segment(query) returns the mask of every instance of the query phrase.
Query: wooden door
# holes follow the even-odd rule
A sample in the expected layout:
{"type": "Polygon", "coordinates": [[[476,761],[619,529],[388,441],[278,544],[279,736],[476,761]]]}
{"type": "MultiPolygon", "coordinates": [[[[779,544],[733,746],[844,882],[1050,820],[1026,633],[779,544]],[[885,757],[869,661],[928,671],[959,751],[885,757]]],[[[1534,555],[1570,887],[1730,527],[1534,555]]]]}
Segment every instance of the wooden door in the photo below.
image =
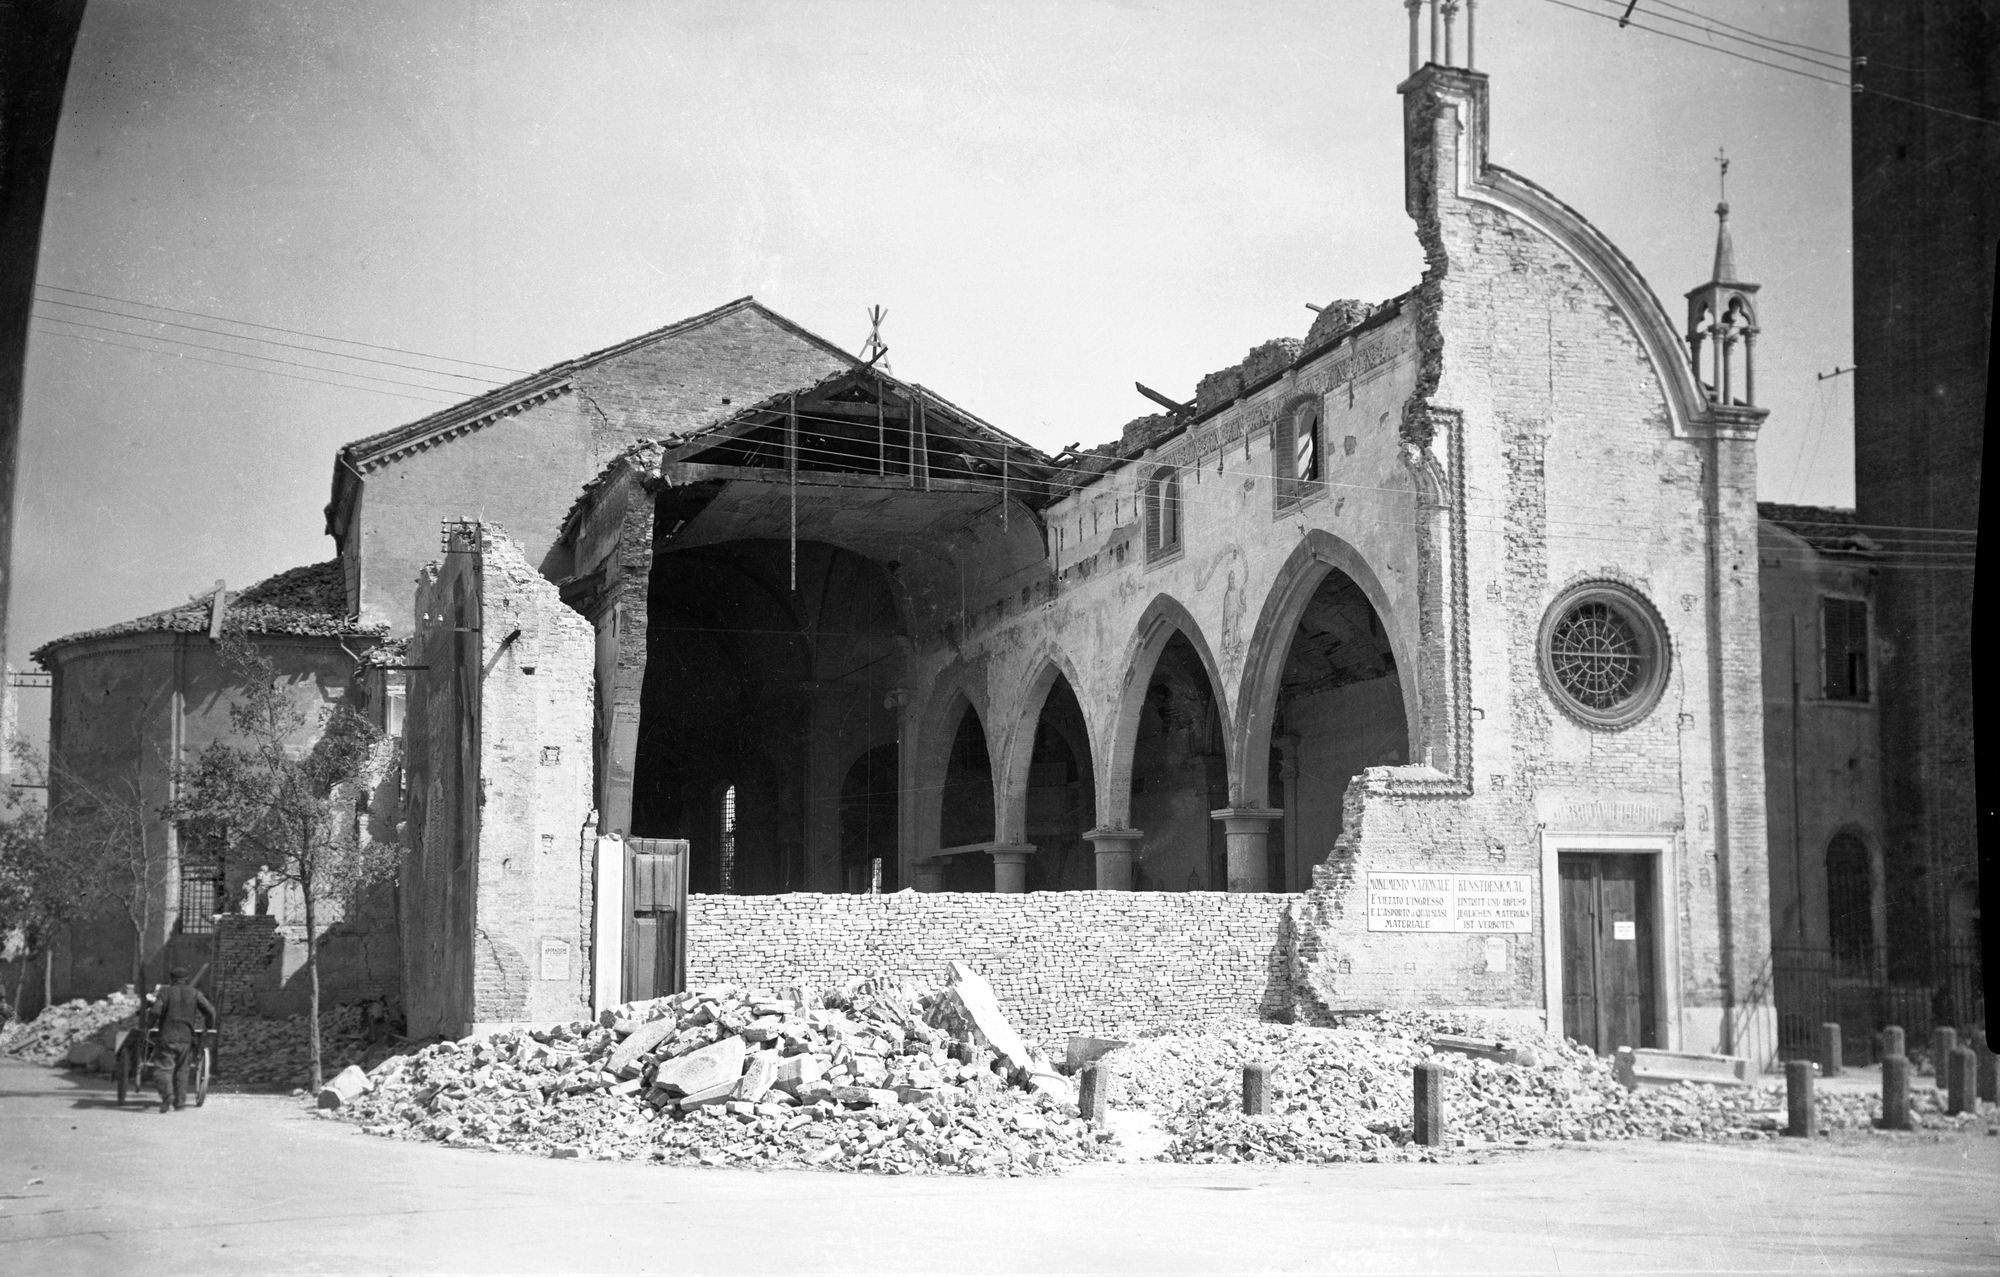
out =
{"type": "Polygon", "coordinates": [[[1608,1055],[1621,1046],[1656,1047],[1653,856],[1630,854],[1584,853],[1561,855],[1560,862],[1564,1032],[1568,1037],[1608,1055]]]}
{"type": "Polygon", "coordinates": [[[687,879],[690,844],[684,840],[629,838],[625,840],[626,929],[622,980],[624,1001],[638,1001],[681,991],[687,974],[685,958],[687,879]]]}

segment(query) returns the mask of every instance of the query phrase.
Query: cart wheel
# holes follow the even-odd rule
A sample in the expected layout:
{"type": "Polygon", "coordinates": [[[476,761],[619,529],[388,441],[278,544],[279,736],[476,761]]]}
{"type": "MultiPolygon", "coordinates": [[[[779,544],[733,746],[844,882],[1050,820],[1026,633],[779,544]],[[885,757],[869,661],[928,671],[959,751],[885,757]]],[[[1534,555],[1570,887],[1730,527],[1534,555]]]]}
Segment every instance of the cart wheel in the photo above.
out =
{"type": "Polygon", "coordinates": [[[196,1063],[195,1092],[195,1104],[198,1108],[204,1105],[208,1091],[212,1064],[212,1049],[206,1046],[198,1047],[198,1057],[196,1063]]]}

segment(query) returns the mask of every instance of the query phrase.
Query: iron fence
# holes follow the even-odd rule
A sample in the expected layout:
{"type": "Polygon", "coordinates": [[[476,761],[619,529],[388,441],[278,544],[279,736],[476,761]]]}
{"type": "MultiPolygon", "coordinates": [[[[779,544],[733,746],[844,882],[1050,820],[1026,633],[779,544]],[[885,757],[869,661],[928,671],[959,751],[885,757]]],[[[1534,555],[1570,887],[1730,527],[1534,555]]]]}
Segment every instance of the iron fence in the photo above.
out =
{"type": "Polygon", "coordinates": [[[1904,1028],[1909,1049],[1917,1049],[1937,1027],[1967,1028],[1985,1021],[1981,955],[1978,945],[1952,945],[1941,950],[1934,978],[1929,981],[1888,980],[1885,960],[1879,951],[1861,965],[1844,956],[1838,961],[1827,948],[1773,947],[1771,973],[1778,1020],[1779,1054],[1784,1058],[1808,1058],[1816,1053],[1820,1024],[1831,1022],[1841,1024],[1846,1063],[1871,1064],[1878,1058],[1877,1038],[1881,1029],[1892,1024],[1904,1028]]]}

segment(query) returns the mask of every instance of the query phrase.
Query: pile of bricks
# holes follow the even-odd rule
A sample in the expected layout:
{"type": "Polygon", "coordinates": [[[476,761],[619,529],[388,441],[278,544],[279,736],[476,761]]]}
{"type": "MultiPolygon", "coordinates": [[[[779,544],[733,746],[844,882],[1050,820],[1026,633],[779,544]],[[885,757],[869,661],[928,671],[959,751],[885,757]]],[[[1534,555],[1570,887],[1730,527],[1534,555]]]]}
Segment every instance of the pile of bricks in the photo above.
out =
{"type": "Polygon", "coordinates": [[[956,966],[952,985],[936,991],[915,983],[856,983],[826,996],[798,985],[780,990],[721,985],[608,1011],[599,1022],[507,1031],[437,1046],[378,1065],[358,1095],[334,1095],[339,1115],[373,1134],[564,1157],[928,1173],[1028,1174],[1108,1156],[1109,1136],[1079,1119],[1067,1081],[1007,1026],[982,979],[956,966]]]}
{"type": "Polygon", "coordinates": [[[108,1058],[109,1036],[135,1016],[139,1004],[136,995],[115,993],[101,1000],[76,999],[47,1007],[31,1021],[11,1023],[0,1029],[0,1054],[42,1064],[56,1064],[80,1055],[74,1062],[87,1067],[102,1067],[100,1056],[108,1058]]]}
{"type": "MultiPolygon", "coordinates": [[[[1336,1029],[1253,1023],[1140,1040],[1105,1056],[1113,1105],[1148,1110],[1169,1135],[1168,1159],[1189,1162],[1246,1161],[1319,1162],[1434,1160],[1448,1152],[1614,1139],[1729,1140],[1776,1138],[1785,1126],[1785,1093],[1781,1081],[1731,1087],[1688,1083],[1628,1090],[1617,1078],[1612,1062],[1562,1038],[1436,1013],[1394,1012],[1351,1018],[1336,1029]],[[1413,1069],[1430,1060],[1442,1066],[1446,1143],[1426,1147],[1413,1141],[1413,1069]],[[1243,1113],[1243,1066],[1269,1064],[1270,1112],[1256,1117],[1243,1113]],[[1464,1054],[1439,1044],[1466,1037],[1508,1041],[1499,1059],[1464,1054]]],[[[1815,1099],[1820,1130],[1867,1129],[1880,1114],[1879,1096],[1822,1090],[1815,1099]]],[[[1916,1087],[1911,1094],[1912,1125],[1941,1129],[1980,1126],[1992,1116],[1948,1115],[1934,1090],[1916,1087]]]]}
{"type": "MultiPolygon", "coordinates": [[[[310,1053],[308,1016],[265,1018],[223,1015],[217,1046],[217,1081],[233,1087],[263,1090],[286,1090],[308,1085],[310,1053]]],[[[321,1022],[321,1054],[324,1073],[329,1075],[352,1063],[369,1069],[397,1052],[399,1042],[377,1010],[381,1003],[343,1005],[325,1010],[321,1022]]]]}

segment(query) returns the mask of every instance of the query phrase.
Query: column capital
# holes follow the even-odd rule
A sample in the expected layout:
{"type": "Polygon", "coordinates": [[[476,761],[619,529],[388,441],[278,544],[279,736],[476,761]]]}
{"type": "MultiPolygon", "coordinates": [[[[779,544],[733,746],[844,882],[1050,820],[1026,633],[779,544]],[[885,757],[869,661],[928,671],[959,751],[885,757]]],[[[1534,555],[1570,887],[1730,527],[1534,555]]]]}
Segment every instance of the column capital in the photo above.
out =
{"type": "Polygon", "coordinates": [[[1084,840],[1096,843],[1101,841],[1114,843],[1120,841],[1136,842],[1144,837],[1143,831],[1135,829],[1110,827],[1099,827],[1085,831],[1081,836],[1084,840]]]}
{"type": "Polygon", "coordinates": [[[1247,831],[1253,829],[1258,824],[1268,825],[1282,818],[1284,814],[1283,809],[1250,807],[1237,807],[1211,810],[1211,819],[1221,820],[1226,823],[1233,822],[1242,822],[1240,827],[1247,831]]]}

